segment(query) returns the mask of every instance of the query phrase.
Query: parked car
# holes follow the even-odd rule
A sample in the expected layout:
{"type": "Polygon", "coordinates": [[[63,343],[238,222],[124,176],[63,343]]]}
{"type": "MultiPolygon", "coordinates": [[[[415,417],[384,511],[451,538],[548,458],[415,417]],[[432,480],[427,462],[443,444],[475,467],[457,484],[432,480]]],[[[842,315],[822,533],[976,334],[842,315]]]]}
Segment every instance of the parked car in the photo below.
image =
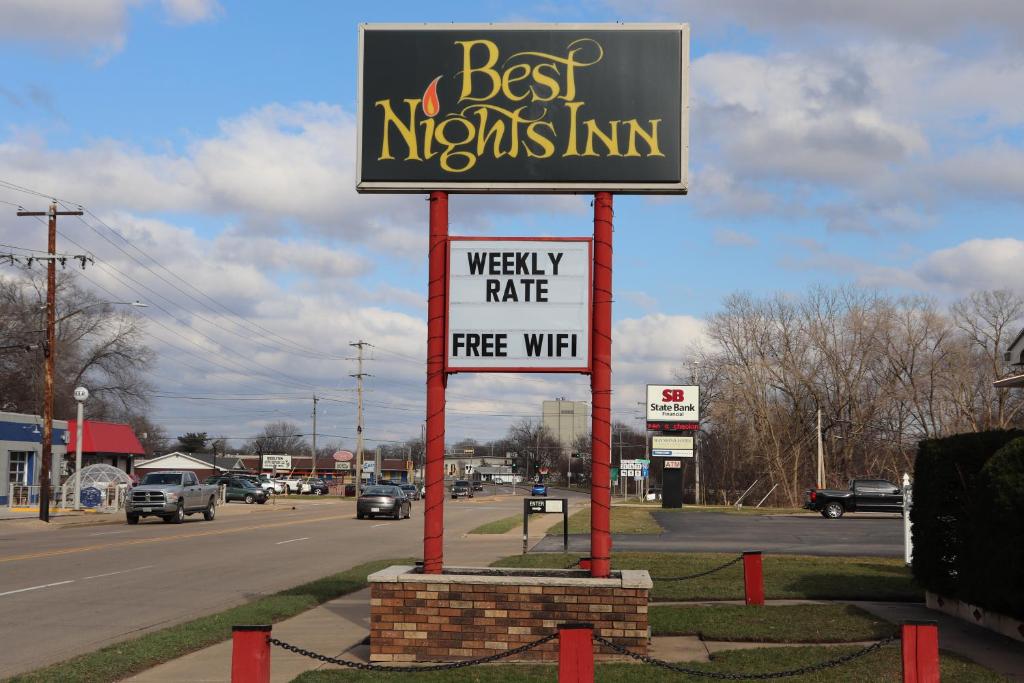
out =
{"type": "Polygon", "coordinates": [[[219,475],[207,479],[205,483],[225,486],[225,502],[231,502],[236,501],[248,504],[265,504],[269,497],[266,491],[250,479],[231,475],[219,475]]]}
{"type": "Polygon", "coordinates": [[[467,480],[455,480],[451,487],[451,496],[453,500],[462,497],[474,498],[474,494],[470,482],[467,480]]]}
{"type": "Polygon", "coordinates": [[[232,476],[250,481],[254,483],[266,492],[268,496],[283,492],[283,486],[279,483],[271,479],[269,475],[263,474],[258,475],[254,474],[233,474],[232,476]]]}
{"type": "Polygon", "coordinates": [[[357,500],[356,518],[361,519],[382,515],[390,516],[395,519],[410,518],[412,505],[405,493],[400,487],[389,485],[385,486],[377,485],[368,486],[357,500]]]}
{"type": "Polygon", "coordinates": [[[902,513],[903,509],[903,494],[899,486],[885,480],[869,479],[856,479],[851,481],[848,490],[819,489],[811,488],[806,490],[804,508],[817,511],[824,517],[837,520],[846,512],[864,512],[868,511],[902,513]]]}
{"type": "Polygon", "coordinates": [[[290,494],[296,494],[301,493],[302,481],[299,477],[289,477],[280,478],[279,482],[284,486],[286,492],[290,494]]]}
{"type": "Polygon", "coordinates": [[[545,484],[539,483],[535,483],[532,487],[531,491],[531,495],[536,496],[548,496],[548,488],[545,484]]]}
{"type": "Polygon", "coordinates": [[[307,478],[302,480],[301,485],[301,493],[316,495],[324,495],[329,493],[329,486],[325,480],[317,478],[307,478]]]}
{"type": "Polygon", "coordinates": [[[472,482],[472,491],[483,491],[484,489],[482,481],[477,480],[472,482]]]}
{"type": "Polygon", "coordinates": [[[159,516],[167,523],[180,523],[184,521],[185,516],[201,512],[207,521],[212,521],[215,516],[217,491],[216,487],[200,484],[194,472],[186,471],[151,472],[146,475],[140,484],[131,490],[125,501],[126,520],[128,524],[137,524],[140,518],[151,516],[159,516]]]}
{"type": "Polygon", "coordinates": [[[409,499],[413,501],[421,500],[420,490],[415,484],[401,484],[400,487],[406,494],[409,499]]]}
{"type": "Polygon", "coordinates": [[[662,496],[661,489],[656,487],[650,487],[646,493],[645,500],[650,501],[654,501],[661,500],[662,496]]]}

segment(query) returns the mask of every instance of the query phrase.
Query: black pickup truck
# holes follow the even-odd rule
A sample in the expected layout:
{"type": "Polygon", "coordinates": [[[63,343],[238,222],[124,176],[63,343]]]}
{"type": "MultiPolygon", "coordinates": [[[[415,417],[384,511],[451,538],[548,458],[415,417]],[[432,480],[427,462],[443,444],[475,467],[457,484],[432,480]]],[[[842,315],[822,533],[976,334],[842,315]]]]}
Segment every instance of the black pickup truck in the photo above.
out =
{"type": "Polygon", "coordinates": [[[819,489],[812,488],[805,491],[804,508],[817,511],[824,517],[837,520],[846,512],[884,512],[903,513],[903,496],[901,488],[885,480],[867,479],[851,480],[849,490],[819,489]]]}

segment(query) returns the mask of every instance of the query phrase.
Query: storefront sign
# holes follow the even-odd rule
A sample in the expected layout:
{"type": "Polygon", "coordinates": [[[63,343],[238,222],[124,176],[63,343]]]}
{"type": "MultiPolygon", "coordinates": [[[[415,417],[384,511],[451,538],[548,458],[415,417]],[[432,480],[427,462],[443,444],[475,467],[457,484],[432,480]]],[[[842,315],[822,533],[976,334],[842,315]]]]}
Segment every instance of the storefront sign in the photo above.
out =
{"type": "Polygon", "coordinates": [[[334,469],[340,471],[350,471],[352,468],[352,462],[334,462],[334,469]]]}
{"type": "Polygon", "coordinates": [[[588,372],[590,367],[591,240],[586,238],[531,239],[521,238],[487,239],[454,237],[449,242],[447,345],[447,372],[473,371],[482,372],[536,371],[541,372],[588,372]]]}
{"type": "Polygon", "coordinates": [[[690,423],[699,426],[699,387],[690,385],[647,385],[647,401],[646,418],[649,429],[659,430],[663,427],[651,427],[651,423],[690,423]]]}
{"type": "Polygon", "coordinates": [[[370,24],[360,26],[358,191],[365,192],[420,192],[431,190],[482,192],[552,192],[685,193],[687,189],[689,28],[684,24],[499,25],[489,24],[370,24]]]}
{"type": "Polygon", "coordinates": [[[681,436],[663,436],[659,435],[652,437],[651,445],[652,449],[665,449],[688,450],[692,450],[694,446],[694,441],[693,437],[681,436]]]}
{"type": "Polygon", "coordinates": [[[262,458],[263,462],[262,467],[265,469],[275,469],[290,470],[292,467],[292,460],[290,455],[264,455],[262,458]]]}
{"type": "Polygon", "coordinates": [[[681,460],[666,460],[664,463],[664,469],[682,469],[682,464],[681,460]]]}

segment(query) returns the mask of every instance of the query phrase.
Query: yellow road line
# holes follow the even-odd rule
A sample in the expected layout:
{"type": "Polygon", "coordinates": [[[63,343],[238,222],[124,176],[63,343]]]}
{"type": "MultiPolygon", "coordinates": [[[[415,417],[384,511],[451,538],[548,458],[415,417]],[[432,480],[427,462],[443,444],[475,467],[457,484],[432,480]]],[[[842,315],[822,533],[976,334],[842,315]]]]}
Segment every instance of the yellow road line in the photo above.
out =
{"type": "Polygon", "coordinates": [[[308,518],[290,521],[213,530],[167,536],[106,543],[45,551],[28,554],[0,557],[0,564],[12,562],[44,558],[98,550],[195,538],[200,537],[220,535],[243,531],[282,527],[348,518],[352,518],[352,514],[343,514],[324,517],[308,518]]]}

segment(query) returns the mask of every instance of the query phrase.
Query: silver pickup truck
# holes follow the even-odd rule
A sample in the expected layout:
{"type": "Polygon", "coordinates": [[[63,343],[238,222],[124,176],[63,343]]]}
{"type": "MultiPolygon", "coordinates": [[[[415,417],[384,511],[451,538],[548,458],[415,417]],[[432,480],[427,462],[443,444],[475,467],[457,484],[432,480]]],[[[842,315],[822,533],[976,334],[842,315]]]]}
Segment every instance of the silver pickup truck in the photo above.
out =
{"type": "Polygon", "coordinates": [[[202,513],[206,521],[214,520],[216,510],[217,486],[200,484],[194,472],[185,471],[169,471],[146,474],[141,483],[130,491],[125,503],[127,524],[137,524],[140,517],[157,516],[169,523],[181,523],[187,515],[202,513]]]}

